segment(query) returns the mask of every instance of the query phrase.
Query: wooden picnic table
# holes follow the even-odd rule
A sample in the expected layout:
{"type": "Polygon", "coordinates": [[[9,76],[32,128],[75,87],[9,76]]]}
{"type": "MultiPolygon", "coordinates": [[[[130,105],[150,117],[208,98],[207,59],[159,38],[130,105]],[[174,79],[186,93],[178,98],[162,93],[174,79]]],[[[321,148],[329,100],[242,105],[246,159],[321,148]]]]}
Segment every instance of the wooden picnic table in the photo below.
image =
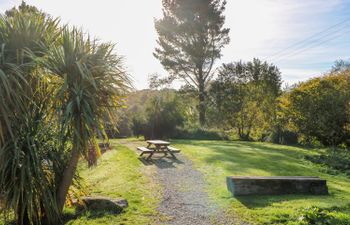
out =
{"type": "Polygon", "coordinates": [[[179,153],[180,151],[180,150],[170,146],[170,142],[165,141],[161,140],[147,140],[148,146],[146,147],[138,147],[137,149],[142,152],[141,153],[140,156],[144,155],[145,154],[149,154],[149,157],[148,155],[147,160],[151,158],[154,154],[159,153],[164,153],[166,156],[168,153],[174,158],[176,158],[177,157],[173,154],[175,153],[179,153]]]}

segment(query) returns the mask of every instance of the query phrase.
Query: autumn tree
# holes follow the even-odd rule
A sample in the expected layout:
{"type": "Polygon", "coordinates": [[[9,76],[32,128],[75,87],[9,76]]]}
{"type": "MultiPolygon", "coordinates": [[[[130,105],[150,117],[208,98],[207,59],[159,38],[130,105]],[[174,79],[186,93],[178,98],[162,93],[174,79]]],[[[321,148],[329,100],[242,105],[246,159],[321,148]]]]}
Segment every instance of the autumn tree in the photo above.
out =
{"type": "Polygon", "coordinates": [[[313,138],[314,138],[326,146],[335,146],[348,141],[350,136],[349,126],[350,124],[349,111],[350,93],[349,95],[350,81],[350,71],[344,71],[342,72],[332,73],[322,77],[318,77],[302,83],[292,90],[284,95],[282,99],[282,105],[286,116],[291,123],[295,130],[303,136],[307,142],[313,138]]]}
{"type": "Polygon", "coordinates": [[[218,0],[163,0],[163,18],[159,19],[155,21],[155,27],[158,34],[158,46],[155,50],[154,55],[169,73],[170,80],[181,79],[188,85],[192,86],[198,93],[198,101],[199,121],[201,125],[205,125],[206,103],[206,91],[209,82],[213,76],[213,68],[216,60],[220,58],[222,48],[229,43],[229,29],[224,28],[225,17],[223,13],[225,9],[226,1],[218,0]]]}
{"type": "Polygon", "coordinates": [[[218,77],[212,84],[209,91],[211,102],[218,112],[216,117],[223,122],[220,123],[227,129],[236,129],[240,139],[247,140],[251,139],[251,135],[252,131],[259,131],[260,135],[269,128],[273,122],[275,116],[277,103],[276,98],[280,94],[281,76],[278,68],[274,65],[263,62],[258,59],[246,63],[241,61],[225,64],[220,68],[218,77]]]}

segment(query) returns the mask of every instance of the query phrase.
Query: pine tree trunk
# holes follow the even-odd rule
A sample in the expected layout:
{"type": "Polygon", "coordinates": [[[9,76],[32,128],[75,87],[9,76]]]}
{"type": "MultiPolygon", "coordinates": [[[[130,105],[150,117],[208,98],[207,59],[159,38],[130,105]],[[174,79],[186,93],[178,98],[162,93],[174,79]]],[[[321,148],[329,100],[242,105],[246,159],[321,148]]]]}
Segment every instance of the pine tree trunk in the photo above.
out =
{"type": "Polygon", "coordinates": [[[199,69],[199,104],[198,108],[199,112],[199,121],[201,126],[204,126],[206,122],[206,111],[205,94],[205,82],[203,79],[203,72],[201,66],[199,69]]]}
{"type": "Polygon", "coordinates": [[[64,173],[57,192],[57,206],[59,211],[62,212],[64,207],[69,188],[72,183],[73,178],[77,168],[77,166],[79,159],[79,150],[75,148],[73,148],[71,155],[71,157],[69,163],[65,169],[64,173]]]}
{"type": "Polygon", "coordinates": [[[199,95],[199,121],[201,126],[204,126],[206,121],[206,112],[205,101],[205,97],[203,92],[200,92],[199,95]]]}

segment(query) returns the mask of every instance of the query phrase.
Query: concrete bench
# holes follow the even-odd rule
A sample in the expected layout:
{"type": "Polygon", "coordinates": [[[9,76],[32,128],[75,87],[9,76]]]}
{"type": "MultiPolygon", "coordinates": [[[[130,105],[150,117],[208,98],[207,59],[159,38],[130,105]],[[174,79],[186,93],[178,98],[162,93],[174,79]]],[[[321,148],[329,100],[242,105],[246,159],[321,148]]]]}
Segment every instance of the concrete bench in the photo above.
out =
{"type": "Polygon", "coordinates": [[[232,194],[234,196],[259,195],[273,195],[296,194],[323,195],[328,195],[328,188],[325,180],[318,177],[292,176],[281,176],[263,177],[249,176],[245,177],[239,176],[231,176],[227,178],[227,185],[228,189],[232,194]]]}

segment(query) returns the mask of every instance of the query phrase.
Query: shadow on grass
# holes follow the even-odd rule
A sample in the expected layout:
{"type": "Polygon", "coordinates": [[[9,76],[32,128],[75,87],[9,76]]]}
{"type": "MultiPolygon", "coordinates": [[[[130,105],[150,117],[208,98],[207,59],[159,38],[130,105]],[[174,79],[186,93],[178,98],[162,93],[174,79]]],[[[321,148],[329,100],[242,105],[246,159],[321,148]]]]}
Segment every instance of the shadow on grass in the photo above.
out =
{"type": "Polygon", "coordinates": [[[323,199],[328,200],[335,197],[331,195],[318,196],[320,195],[301,195],[295,194],[297,195],[274,195],[276,196],[268,195],[262,195],[242,196],[236,196],[235,198],[246,207],[250,209],[254,209],[267,207],[272,205],[276,203],[278,203],[296,200],[320,200],[320,198],[325,198],[323,199]]]}
{"type": "Polygon", "coordinates": [[[92,219],[96,219],[101,218],[108,216],[116,216],[124,213],[124,211],[123,211],[120,213],[116,213],[112,211],[98,211],[86,210],[82,211],[76,210],[72,210],[74,211],[64,213],[63,218],[64,225],[65,224],[69,223],[68,222],[76,220],[80,218],[92,219]]]}
{"type": "MultiPolygon", "coordinates": [[[[308,195],[291,195],[269,196],[253,196],[237,197],[238,201],[248,208],[261,208],[280,203],[297,201],[301,205],[304,199],[306,203],[310,201],[319,204],[330,204],[335,201],[339,201],[339,197],[343,195],[348,195],[349,191],[344,189],[345,180],[340,180],[323,173],[304,159],[304,156],[313,153],[307,149],[281,145],[277,145],[255,142],[227,141],[204,141],[176,140],[175,143],[179,145],[189,154],[191,158],[200,162],[204,165],[207,170],[214,172],[216,176],[224,180],[226,176],[236,175],[237,176],[317,176],[327,179],[330,190],[330,195],[326,196],[308,195]],[[215,169],[220,167],[220,170],[215,169]]],[[[219,182],[219,179],[214,179],[214,182],[219,182]]],[[[347,197],[346,201],[350,200],[347,197]]]]}
{"type": "MultiPolygon", "coordinates": [[[[290,146],[274,145],[268,145],[263,143],[243,142],[234,142],[222,141],[220,142],[205,142],[202,146],[210,150],[209,154],[204,154],[203,159],[207,164],[218,164],[226,170],[233,172],[233,175],[251,175],[251,176],[263,174],[269,175],[290,176],[308,176],[319,175],[320,173],[310,168],[306,165],[301,163],[304,153],[288,149],[290,146]],[[261,174],[254,174],[259,173],[261,174]]],[[[194,142],[188,141],[188,144],[191,144],[195,146],[201,147],[202,145],[194,142]]]]}
{"type": "Polygon", "coordinates": [[[152,158],[148,160],[145,158],[141,157],[137,158],[144,164],[142,165],[149,166],[154,165],[161,169],[176,168],[178,164],[179,165],[184,163],[180,160],[176,158],[163,156],[162,157],[152,158]]]}

